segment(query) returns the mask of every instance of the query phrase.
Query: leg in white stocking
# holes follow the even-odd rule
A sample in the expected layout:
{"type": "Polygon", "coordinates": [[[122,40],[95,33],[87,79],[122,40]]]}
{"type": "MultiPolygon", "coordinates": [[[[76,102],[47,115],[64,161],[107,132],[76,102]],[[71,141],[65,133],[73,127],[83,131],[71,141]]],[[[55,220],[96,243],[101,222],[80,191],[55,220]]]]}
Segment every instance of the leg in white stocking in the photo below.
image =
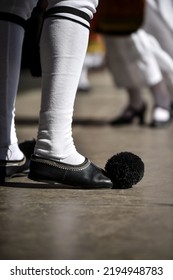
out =
{"type": "MultiPolygon", "coordinates": [[[[66,11],[65,15],[60,13],[51,15],[44,22],[41,40],[41,52],[42,74],[42,102],[41,106],[39,130],[38,135],[38,139],[35,150],[35,154],[45,158],[51,158],[66,163],[77,165],[84,161],[84,157],[76,151],[72,136],[72,131],[71,127],[73,114],[74,103],[82,67],[87,49],[89,32],[89,22],[90,18],[88,14],[73,8],[72,10],[66,11]]],[[[70,3],[72,1],[61,1],[66,2],[70,3]]],[[[88,2],[86,1],[79,1],[82,2],[88,2]]],[[[88,1],[90,3],[93,1],[88,1]]]]}
{"type": "Polygon", "coordinates": [[[1,49],[0,56],[0,65],[1,63],[0,72],[0,96],[1,100],[0,105],[0,130],[1,134],[0,141],[0,160],[20,160],[23,156],[18,147],[15,127],[14,122],[15,109],[14,106],[17,90],[19,78],[20,68],[21,54],[24,31],[22,27],[14,23],[5,21],[0,24],[1,49]]]}
{"type": "Polygon", "coordinates": [[[18,86],[20,72],[21,56],[24,33],[23,25],[25,24],[25,20],[28,18],[32,11],[32,9],[36,4],[38,0],[33,0],[28,2],[27,0],[18,1],[14,0],[2,0],[0,3],[0,59],[0,126],[0,160],[20,160],[23,158],[23,154],[20,150],[18,146],[18,142],[16,134],[14,117],[15,119],[15,102],[18,86]]]}

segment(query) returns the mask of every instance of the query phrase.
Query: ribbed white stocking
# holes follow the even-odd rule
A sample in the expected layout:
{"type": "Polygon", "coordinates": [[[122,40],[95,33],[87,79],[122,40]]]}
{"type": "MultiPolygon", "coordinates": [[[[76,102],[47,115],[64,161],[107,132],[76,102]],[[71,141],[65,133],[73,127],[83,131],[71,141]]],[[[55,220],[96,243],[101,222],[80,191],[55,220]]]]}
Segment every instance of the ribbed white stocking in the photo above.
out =
{"type": "Polygon", "coordinates": [[[51,17],[46,19],[43,28],[41,40],[42,81],[42,98],[39,129],[38,134],[38,139],[35,150],[35,154],[47,158],[51,158],[65,163],[74,164],[79,164],[84,161],[84,157],[77,152],[73,141],[71,125],[72,125],[72,121],[75,97],[82,67],[86,52],[88,41],[89,30],[85,26],[70,20],[51,17]]]}

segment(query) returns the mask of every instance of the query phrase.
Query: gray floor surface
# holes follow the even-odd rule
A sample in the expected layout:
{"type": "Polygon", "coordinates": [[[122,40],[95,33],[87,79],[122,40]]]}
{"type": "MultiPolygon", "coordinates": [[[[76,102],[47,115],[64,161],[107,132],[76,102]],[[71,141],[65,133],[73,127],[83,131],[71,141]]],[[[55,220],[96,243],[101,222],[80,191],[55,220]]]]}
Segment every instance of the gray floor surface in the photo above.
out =
{"type": "MultiPolygon", "coordinates": [[[[103,168],[108,158],[122,151],[130,151],[141,157],[145,164],[145,175],[141,182],[127,190],[86,190],[66,189],[49,184],[36,183],[24,177],[10,179],[5,186],[0,186],[0,258],[5,260],[38,259],[63,259],[100,260],[104,259],[111,260],[173,260],[173,124],[165,128],[159,129],[153,129],[146,125],[141,127],[137,124],[121,127],[111,127],[107,122],[120,113],[126,102],[126,95],[124,91],[115,87],[107,70],[89,73],[92,86],[91,93],[78,93],[75,105],[73,132],[76,147],[82,154],[88,157],[96,164],[103,168]]],[[[16,123],[19,142],[36,137],[40,99],[40,79],[30,77],[29,73],[24,71],[21,77],[16,112],[16,123]]],[[[147,125],[151,119],[152,100],[149,92],[145,88],[144,93],[148,106],[146,121],[147,125]]]]}

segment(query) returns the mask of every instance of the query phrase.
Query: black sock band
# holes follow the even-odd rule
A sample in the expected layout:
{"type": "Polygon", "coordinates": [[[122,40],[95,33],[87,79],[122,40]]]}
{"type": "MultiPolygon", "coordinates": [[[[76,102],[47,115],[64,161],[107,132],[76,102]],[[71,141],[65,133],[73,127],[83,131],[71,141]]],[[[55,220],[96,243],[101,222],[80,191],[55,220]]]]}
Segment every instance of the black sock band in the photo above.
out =
{"type": "Polygon", "coordinates": [[[63,19],[67,19],[73,21],[82,25],[87,28],[89,28],[89,26],[82,22],[77,20],[77,19],[72,18],[67,16],[68,15],[63,16],[62,13],[64,13],[74,15],[83,19],[89,23],[91,19],[90,19],[89,15],[84,12],[74,8],[65,6],[61,6],[63,7],[57,7],[51,8],[45,12],[47,13],[44,14],[44,18],[50,17],[54,17],[63,19]],[[62,15],[59,15],[60,14],[62,15]]]}
{"type": "Polygon", "coordinates": [[[19,25],[25,29],[26,24],[26,20],[19,16],[11,13],[1,12],[0,13],[0,20],[11,22],[15,23],[19,25]]]}

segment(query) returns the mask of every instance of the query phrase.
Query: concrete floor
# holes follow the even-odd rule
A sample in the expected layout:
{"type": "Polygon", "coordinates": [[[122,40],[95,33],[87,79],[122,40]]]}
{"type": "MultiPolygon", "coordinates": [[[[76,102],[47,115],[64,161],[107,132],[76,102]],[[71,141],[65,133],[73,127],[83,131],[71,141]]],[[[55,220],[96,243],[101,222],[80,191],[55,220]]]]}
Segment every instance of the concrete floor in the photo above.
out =
{"type": "MultiPolygon", "coordinates": [[[[36,259],[76,259],[87,260],[92,259],[123,260],[127,259],[132,260],[150,260],[173,259],[173,124],[163,129],[152,129],[147,126],[141,127],[135,124],[134,125],[117,128],[110,127],[106,122],[119,113],[126,102],[126,96],[123,90],[115,88],[107,70],[97,72],[91,72],[90,77],[93,87],[91,92],[87,94],[78,93],[75,107],[74,126],[73,130],[75,142],[79,151],[102,168],[110,156],[122,151],[130,151],[140,156],[145,164],[145,174],[143,180],[132,188],[127,190],[73,190],[57,188],[50,184],[36,183],[24,177],[10,179],[6,186],[0,186],[0,259],[9,260],[36,259]]],[[[20,141],[36,137],[40,99],[40,79],[34,79],[24,72],[21,77],[16,113],[17,132],[20,141]]],[[[145,89],[144,94],[148,103],[147,122],[150,120],[152,101],[149,93],[145,89]]]]}

